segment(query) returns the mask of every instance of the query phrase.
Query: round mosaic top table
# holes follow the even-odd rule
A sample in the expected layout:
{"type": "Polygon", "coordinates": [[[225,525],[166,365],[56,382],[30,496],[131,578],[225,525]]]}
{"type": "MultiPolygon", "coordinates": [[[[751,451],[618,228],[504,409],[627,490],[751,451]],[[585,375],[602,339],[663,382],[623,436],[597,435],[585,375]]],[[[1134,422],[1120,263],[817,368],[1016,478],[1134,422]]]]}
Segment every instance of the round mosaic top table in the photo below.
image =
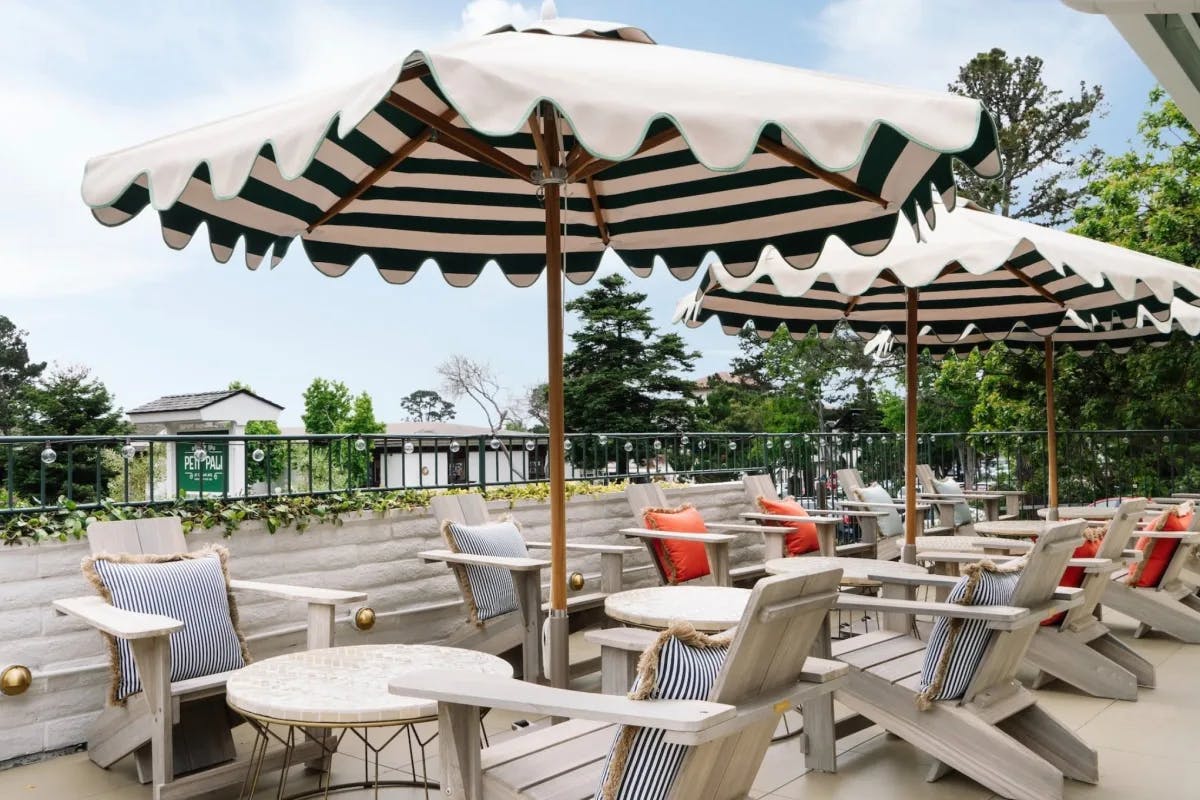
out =
{"type": "Polygon", "coordinates": [[[613,593],[605,599],[605,612],[612,619],[636,626],[667,629],[674,621],[688,621],[699,631],[718,632],[736,626],[740,621],[751,593],[749,589],[712,586],[660,586],[613,593]]]}
{"type": "Polygon", "coordinates": [[[868,576],[893,577],[907,577],[928,574],[927,570],[915,564],[860,558],[838,557],[805,557],[771,559],[766,562],[765,567],[769,574],[811,573],[823,570],[838,568],[843,570],[841,585],[865,587],[879,585],[879,581],[873,580],[868,576]]]}
{"type": "MultiPolygon", "coordinates": [[[[1059,506],[1058,510],[1059,522],[1071,519],[1110,520],[1115,517],[1117,508],[1113,507],[1093,506],[1059,506]]],[[[1046,519],[1048,515],[1048,509],[1042,508],[1037,510],[1037,516],[1041,519],[1046,519]]]]}
{"type": "Polygon", "coordinates": [[[508,677],[513,675],[511,664],[498,657],[472,650],[428,645],[360,645],[289,653],[253,663],[229,676],[226,686],[227,704],[244,715],[287,724],[338,727],[365,727],[395,725],[437,718],[437,701],[388,694],[388,681],[402,672],[425,669],[467,670],[508,677]]]}
{"type": "Polygon", "coordinates": [[[1032,538],[1041,536],[1050,523],[1044,520],[998,520],[975,522],[974,527],[976,532],[983,536],[1023,538],[1032,538]]]}

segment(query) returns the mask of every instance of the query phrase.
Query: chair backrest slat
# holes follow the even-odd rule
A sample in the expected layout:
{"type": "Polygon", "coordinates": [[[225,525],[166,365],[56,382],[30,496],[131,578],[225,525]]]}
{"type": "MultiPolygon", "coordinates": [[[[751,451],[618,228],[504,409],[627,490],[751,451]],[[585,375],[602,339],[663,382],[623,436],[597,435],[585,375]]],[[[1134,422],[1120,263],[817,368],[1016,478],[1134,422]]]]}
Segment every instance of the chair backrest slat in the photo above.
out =
{"type": "Polygon", "coordinates": [[[482,495],[474,493],[467,494],[439,495],[432,497],[430,504],[431,512],[439,524],[447,520],[469,525],[485,524],[490,521],[486,503],[482,495]]]}
{"type": "Polygon", "coordinates": [[[180,519],[173,516],[91,523],[88,527],[87,532],[90,550],[93,554],[106,553],[119,553],[143,555],[165,555],[187,552],[188,548],[180,519]]]}
{"type": "MultiPolygon", "coordinates": [[[[1158,584],[1159,589],[1171,586],[1176,582],[1181,571],[1191,556],[1192,552],[1196,549],[1196,545],[1179,543],[1158,584]]],[[[1189,532],[1200,532],[1200,512],[1194,514],[1192,522],[1189,528],[1189,532]]],[[[1161,541],[1157,546],[1161,546],[1161,541]]]]}
{"type": "Polygon", "coordinates": [[[856,500],[852,490],[858,488],[862,488],[866,486],[858,469],[844,468],[836,471],[839,487],[841,488],[847,499],[856,500]]]}
{"type": "Polygon", "coordinates": [[[647,483],[645,484],[631,484],[626,487],[625,494],[631,510],[637,521],[637,527],[644,526],[643,511],[647,508],[663,508],[669,505],[661,486],[655,483],[647,483]]]}
{"type": "MultiPolygon", "coordinates": [[[[842,570],[824,570],[806,575],[777,576],[761,580],[756,584],[733,640],[726,660],[709,697],[711,701],[736,705],[756,700],[765,693],[796,684],[820,626],[826,623],[827,615],[835,600],[842,570]],[[759,613],[767,607],[785,605],[799,598],[822,596],[827,602],[805,606],[798,604],[795,613],[779,615],[764,623],[759,613]]],[[[685,759],[670,796],[678,800],[714,800],[748,796],[778,721],[773,716],[730,736],[692,748],[685,759]]]]}
{"type": "Polygon", "coordinates": [[[773,500],[780,499],[775,483],[770,475],[763,474],[759,475],[747,475],[743,477],[743,485],[748,499],[757,512],[757,498],[762,497],[773,500]]]}
{"type": "MultiPolygon", "coordinates": [[[[1084,520],[1071,520],[1048,527],[1026,557],[1026,563],[1009,604],[1018,607],[1035,608],[1047,604],[1058,587],[1067,563],[1083,539],[1084,520]]],[[[1014,680],[1016,672],[1039,626],[1029,625],[1013,631],[992,631],[984,656],[963,698],[963,702],[969,702],[980,693],[1014,680]]]]}
{"type": "MultiPolygon", "coordinates": [[[[1123,501],[1108,525],[1108,530],[1096,554],[1097,558],[1119,561],[1139,520],[1141,514],[1147,504],[1144,499],[1123,501]]],[[[1093,618],[1095,607],[1100,602],[1111,577],[1109,573],[1086,574],[1081,587],[1084,593],[1084,599],[1081,604],[1069,610],[1062,620],[1061,627],[1067,628],[1080,623],[1089,623],[1093,618]]]]}
{"type": "Polygon", "coordinates": [[[922,490],[928,493],[936,493],[935,483],[936,475],[931,466],[927,464],[918,464],[916,469],[918,482],[922,490]]]}

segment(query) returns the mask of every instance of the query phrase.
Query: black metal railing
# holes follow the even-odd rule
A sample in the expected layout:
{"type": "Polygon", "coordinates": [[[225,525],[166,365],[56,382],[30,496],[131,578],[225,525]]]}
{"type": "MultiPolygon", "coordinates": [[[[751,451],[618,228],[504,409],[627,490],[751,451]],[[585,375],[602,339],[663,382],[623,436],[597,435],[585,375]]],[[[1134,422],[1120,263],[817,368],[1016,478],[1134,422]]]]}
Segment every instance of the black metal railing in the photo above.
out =
{"type": "MultiPolygon", "coordinates": [[[[543,482],[547,479],[548,447],[545,434],[503,431],[493,436],[382,435],[231,436],[216,434],[100,437],[80,436],[0,437],[0,514],[56,509],[62,497],[83,509],[105,501],[121,505],[168,503],[181,499],[245,498],[369,491],[499,486],[543,482]]],[[[569,434],[565,454],[568,481],[600,482],[661,479],[700,483],[735,479],[744,474],[769,472],[782,492],[805,498],[822,507],[837,503],[837,469],[851,467],[898,495],[903,481],[903,436],[892,432],[819,433],[678,432],[569,434]]],[[[1200,490],[1200,430],[1070,431],[1059,433],[1059,496],[1062,503],[1090,502],[1100,498],[1200,490]]],[[[1043,431],[921,434],[918,441],[919,461],[974,488],[1020,489],[1028,493],[1028,505],[1046,501],[1046,439],[1043,431]]]]}

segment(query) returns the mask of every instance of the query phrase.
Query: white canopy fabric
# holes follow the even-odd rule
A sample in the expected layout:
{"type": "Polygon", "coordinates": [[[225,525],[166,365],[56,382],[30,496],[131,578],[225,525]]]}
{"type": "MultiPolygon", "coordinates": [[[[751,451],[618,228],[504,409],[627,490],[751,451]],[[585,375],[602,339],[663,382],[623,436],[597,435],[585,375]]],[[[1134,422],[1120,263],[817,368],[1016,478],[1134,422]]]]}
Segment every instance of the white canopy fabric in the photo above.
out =
{"type": "Polygon", "coordinates": [[[1004,340],[1019,348],[1050,336],[1091,348],[1103,340],[1127,349],[1133,337],[1169,337],[1173,305],[1194,304],[1200,296],[1200,271],[1161,259],[1076,235],[998,216],[962,200],[955,214],[943,215],[936,230],[925,232],[925,242],[897,241],[881,255],[865,258],[833,243],[827,247],[811,270],[790,270],[770,251],[750,274],[741,277],[713,264],[698,290],[681,300],[676,316],[694,327],[715,316],[727,332],[735,333],[749,324],[767,337],[783,323],[795,338],[805,337],[813,327],[826,336],[842,321],[866,339],[888,330],[897,342],[905,344],[906,289],[919,289],[920,329],[918,347],[931,349],[936,357],[1004,340]]]}
{"type": "Polygon", "coordinates": [[[544,214],[531,174],[539,159],[529,121],[544,98],[559,111],[566,172],[566,275],[579,284],[592,276],[606,247],[613,247],[634,271],[646,272],[660,256],[679,278],[691,277],[711,251],[734,273],[751,270],[768,243],[797,267],[809,266],[831,236],[863,255],[880,252],[895,232],[897,216],[932,218],[931,194],[954,200],[952,159],[959,159],[984,176],[999,174],[994,124],[978,101],[949,94],[895,88],[750,60],[653,44],[645,31],[623,24],[550,18],[519,32],[509,28],[468,41],[414,52],[402,61],[343,88],[314,94],[94,158],[86,166],[81,195],[104,225],[122,225],[148,205],[160,213],[166,244],[179,250],[205,225],[215,259],[227,261],[241,241],[248,266],[278,262],[297,236],[320,271],[337,276],[365,255],[388,281],[404,283],[429,259],[456,285],[468,285],[492,259],[518,285],[530,285],[545,267],[544,214]],[[481,141],[492,155],[480,162],[481,141]]]}

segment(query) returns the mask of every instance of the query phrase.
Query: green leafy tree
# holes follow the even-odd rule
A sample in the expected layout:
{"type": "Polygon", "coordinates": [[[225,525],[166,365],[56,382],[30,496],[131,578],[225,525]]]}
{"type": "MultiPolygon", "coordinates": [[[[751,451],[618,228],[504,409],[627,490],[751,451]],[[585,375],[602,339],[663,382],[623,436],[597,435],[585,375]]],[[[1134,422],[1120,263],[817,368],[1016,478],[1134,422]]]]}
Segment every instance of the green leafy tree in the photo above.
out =
{"type": "Polygon", "coordinates": [[[699,353],[688,350],[679,334],[658,332],[653,326],[645,294],[629,290],[627,280],[617,274],[600,278],[598,286],[566,304],[567,311],[579,315],[581,325],[571,336],[574,347],[564,360],[565,413],[567,429],[601,431],[658,431],[683,429],[694,426],[695,407],[691,397],[693,382],[686,377],[699,353]]]}
{"type": "Polygon", "coordinates": [[[370,479],[369,466],[373,444],[369,440],[364,451],[358,451],[356,434],[383,433],[386,426],[375,418],[372,398],[365,392],[353,396],[345,383],[316,377],[303,394],[305,409],[301,417],[309,434],[340,434],[346,437],[325,443],[312,443],[313,454],[293,449],[294,468],[303,473],[307,473],[310,460],[313,468],[309,477],[314,489],[333,487],[366,485],[370,479]],[[332,464],[333,473],[328,473],[332,464]]]}
{"type": "MultiPolygon", "coordinates": [[[[287,464],[287,447],[281,443],[266,440],[254,441],[248,438],[246,446],[247,450],[246,473],[247,483],[251,485],[266,482],[275,484],[283,477],[287,464]],[[263,449],[264,458],[262,462],[256,462],[253,458],[253,454],[256,449],[263,449]]],[[[252,420],[247,422],[244,432],[247,437],[269,437],[278,436],[282,433],[276,421],[270,420],[252,420]]],[[[242,390],[254,392],[248,384],[236,380],[229,384],[229,390],[242,390]]]]}
{"type": "Polygon", "coordinates": [[[9,318],[0,314],[0,435],[12,435],[19,432],[20,426],[30,415],[30,390],[33,383],[42,375],[46,366],[45,362],[31,362],[25,340],[26,332],[18,329],[9,318]]]}
{"type": "Polygon", "coordinates": [[[19,493],[53,502],[61,495],[69,495],[77,502],[95,502],[99,500],[96,489],[99,484],[102,494],[113,473],[102,461],[103,445],[71,444],[69,454],[65,445],[54,446],[55,436],[121,436],[131,431],[109,390],[84,366],[55,366],[37,382],[30,390],[30,417],[23,426],[28,435],[44,436],[52,448],[63,451],[53,463],[45,466],[40,459],[41,446],[22,447],[16,467],[15,482],[19,493]],[[45,480],[44,496],[42,492],[43,469],[45,480]]]}
{"type": "Polygon", "coordinates": [[[1091,121],[1103,113],[1101,86],[1080,83],[1078,95],[1070,96],[1047,86],[1042,76],[1043,60],[1035,56],[1009,56],[1003,49],[995,48],[978,54],[959,70],[958,79],[949,84],[950,91],[981,100],[994,116],[997,124],[1005,172],[996,180],[983,180],[964,167],[957,167],[957,179],[965,194],[984,206],[1011,217],[1057,225],[1067,220],[1081,188],[1072,185],[1080,170],[1098,157],[1098,149],[1081,149],[1078,144],[1088,135],[1091,121]]]}
{"type": "Polygon", "coordinates": [[[400,404],[407,414],[407,420],[415,422],[437,422],[453,420],[455,416],[455,409],[453,404],[443,399],[439,393],[433,390],[416,390],[400,400],[400,404]]]}
{"type": "Polygon", "coordinates": [[[346,385],[339,381],[315,378],[303,394],[304,408],[302,419],[306,432],[313,434],[329,434],[339,432],[339,425],[350,417],[352,409],[352,396],[346,385]]]}

